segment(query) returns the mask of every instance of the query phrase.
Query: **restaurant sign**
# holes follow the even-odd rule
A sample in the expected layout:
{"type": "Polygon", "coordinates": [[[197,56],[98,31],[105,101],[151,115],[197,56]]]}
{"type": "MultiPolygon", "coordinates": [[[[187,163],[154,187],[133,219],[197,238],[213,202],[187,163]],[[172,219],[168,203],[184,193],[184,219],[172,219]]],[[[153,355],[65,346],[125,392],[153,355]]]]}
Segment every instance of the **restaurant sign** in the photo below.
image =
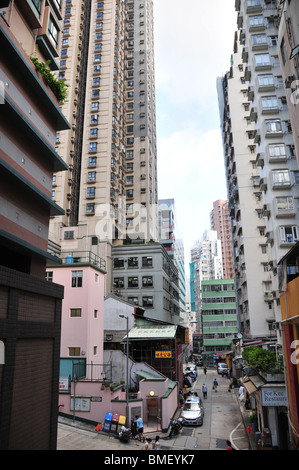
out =
{"type": "Polygon", "coordinates": [[[265,406],[287,406],[287,402],[286,391],[285,387],[262,387],[262,405],[265,406]]]}

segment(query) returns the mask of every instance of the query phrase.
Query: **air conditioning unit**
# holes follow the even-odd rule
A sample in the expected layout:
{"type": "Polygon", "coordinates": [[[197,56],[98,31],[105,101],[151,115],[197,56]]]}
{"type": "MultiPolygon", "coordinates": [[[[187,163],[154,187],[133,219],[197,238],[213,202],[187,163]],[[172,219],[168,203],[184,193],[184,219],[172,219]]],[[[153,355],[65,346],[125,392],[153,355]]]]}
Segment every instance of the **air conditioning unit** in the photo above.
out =
{"type": "Polygon", "coordinates": [[[285,88],[290,88],[293,81],[295,80],[295,76],[293,74],[292,76],[288,76],[285,80],[285,88]]]}

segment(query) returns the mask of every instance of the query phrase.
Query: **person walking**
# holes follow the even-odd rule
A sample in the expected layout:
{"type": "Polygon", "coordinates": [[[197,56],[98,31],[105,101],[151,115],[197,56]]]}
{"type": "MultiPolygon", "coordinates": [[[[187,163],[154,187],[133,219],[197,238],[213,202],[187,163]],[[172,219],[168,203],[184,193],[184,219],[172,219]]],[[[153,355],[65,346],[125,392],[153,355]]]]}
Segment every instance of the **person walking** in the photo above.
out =
{"type": "Polygon", "coordinates": [[[207,371],[207,367],[205,365],[204,369],[204,373],[206,376],[207,371]]]}
{"type": "Polygon", "coordinates": [[[156,436],[155,446],[155,450],[160,450],[160,443],[159,439],[160,439],[159,435],[156,436]]]}
{"type": "Polygon", "coordinates": [[[218,383],[216,379],[216,377],[213,382],[213,388],[215,391],[216,393],[217,391],[218,383]]]}
{"type": "Polygon", "coordinates": [[[203,394],[203,398],[206,399],[207,397],[207,388],[205,384],[203,384],[202,389],[203,394]]]}
{"type": "Polygon", "coordinates": [[[143,429],[143,421],[141,417],[139,416],[138,416],[136,424],[137,424],[137,427],[139,438],[140,441],[144,440],[143,429]]]}

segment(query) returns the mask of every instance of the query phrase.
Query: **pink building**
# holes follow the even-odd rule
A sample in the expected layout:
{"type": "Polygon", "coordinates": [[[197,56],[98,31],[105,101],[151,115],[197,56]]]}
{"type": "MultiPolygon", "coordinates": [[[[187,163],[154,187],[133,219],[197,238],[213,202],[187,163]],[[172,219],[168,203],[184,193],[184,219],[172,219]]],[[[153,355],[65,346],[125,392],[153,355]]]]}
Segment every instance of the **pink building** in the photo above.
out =
{"type": "Polygon", "coordinates": [[[86,364],[95,364],[93,374],[102,374],[102,370],[96,369],[96,365],[103,365],[103,342],[104,320],[104,271],[93,264],[88,262],[84,263],[78,262],[72,264],[73,260],[71,256],[65,258],[66,263],[56,266],[47,267],[47,279],[64,286],[64,298],[62,306],[61,341],[61,348],[60,357],[67,359],[83,359],[86,364]]]}

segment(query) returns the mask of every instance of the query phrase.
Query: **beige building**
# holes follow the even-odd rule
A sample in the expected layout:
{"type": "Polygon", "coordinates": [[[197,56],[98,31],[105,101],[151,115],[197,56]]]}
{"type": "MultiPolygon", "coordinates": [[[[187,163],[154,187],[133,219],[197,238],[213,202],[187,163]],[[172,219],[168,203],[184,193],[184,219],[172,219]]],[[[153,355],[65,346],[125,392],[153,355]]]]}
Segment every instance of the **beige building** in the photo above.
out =
{"type": "Polygon", "coordinates": [[[228,202],[224,200],[218,200],[213,203],[213,208],[210,214],[211,230],[215,230],[219,239],[221,240],[222,257],[223,271],[223,275],[224,279],[234,279],[234,270],[232,253],[231,230],[228,206],[228,202]]]}
{"type": "Polygon", "coordinates": [[[54,176],[52,198],[66,209],[66,216],[52,218],[49,237],[51,250],[61,249],[63,257],[70,249],[79,252],[91,252],[105,260],[107,272],[106,294],[111,290],[111,246],[122,244],[125,238],[156,239],[157,197],[156,134],[153,33],[153,2],[146,0],[140,2],[113,0],[103,2],[79,1],[66,3],[59,75],[69,86],[69,99],[63,109],[72,124],[72,130],[67,134],[62,132],[57,135],[57,151],[69,165],[68,174],[54,176]]]}
{"type": "MultiPolygon", "coordinates": [[[[291,126],[293,130],[297,129],[299,124],[299,114],[298,110],[299,96],[297,95],[299,86],[298,78],[299,80],[299,34],[298,30],[299,14],[299,4],[294,0],[292,1],[282,2],[278,5],[279,9],[278,47],[278,53],[280,61],[283,83],[284,81],[286,100],[287,102],[291,126]]],[[[297,132],[293,132],[293,136],[297,161],[299,165],[299,136],[297,132]]],[[[297,172],[295,177],[298,184],[299,179],[299,173],[297,172]]]]}
{"type": "Polygon", "coordinates": [[[277,341],[281,341],[281,334],[279,329],[280,311],[277,262],[298,239],[298,207],[296,179],[297,169],[292,131],[286,100],[286,93],[278,56],[278,27],[279,21],[276,1],[267,2],[256,0],[250,2],[237,0],[236,7],[238,14],[238,32],[235,37],[235,46],[231,69],[223,81],[226,100],[222,114],[230,209],[233,225],[233,239],[238,289],[241,331],[246,336],[275,338],[278,328],[277,341]]]}

